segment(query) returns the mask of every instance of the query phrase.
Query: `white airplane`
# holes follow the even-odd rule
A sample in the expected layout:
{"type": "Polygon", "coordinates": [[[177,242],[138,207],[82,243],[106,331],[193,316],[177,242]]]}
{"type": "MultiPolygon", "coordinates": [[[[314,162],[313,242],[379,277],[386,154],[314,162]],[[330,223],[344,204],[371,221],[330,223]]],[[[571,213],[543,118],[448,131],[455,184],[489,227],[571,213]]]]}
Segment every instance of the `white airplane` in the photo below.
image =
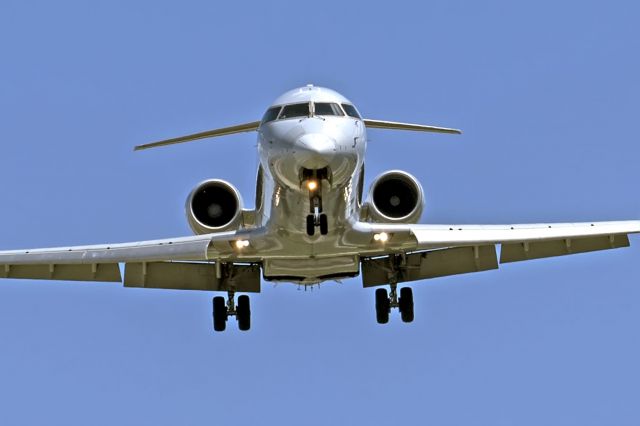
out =
{"type": "Polygon", "coordinates": [[[377,323],[388,323],[391,308],[398,308],[404,323],[414,319],[413,295],[410,287],[397,288],[399,283],[457,274],[498,269],[497,264],[629,246],[628,234],[640,232],[640,221],[487,225],[443,225],[417,224],[423,209],[423,191],[419,182],[407,172],[393,170],[381,174],[372,183],[367,197],[363,200],[364,162],[368,128],[391,129],[456,134],[462,133],[455,129],[368,119],[363,119],[349,100],[333,90],[310,85],[284,93],[268,108],[262,120],[138,146],[139,150],[243,132],[257,131],[260,162],[257,172],[255,209],[244,209],[242,198],[234,186],[224,180],[212,179],[199,183],[188,197],[186,205],[187,220],[195,236],[129,243],[0,252],[0,278],[122,282],[127,287],[220,291],[227,292],[227,299],[221,296],[213,297],[213,324],[216,331],[224,331],[229,316],[235,315],[241,330],[250,329],[250,307],[248,295],[240,295],[235,302],[235,292],[260,292],[261,276],[268,281],[285,281],[307,286],[326,281],[358,276],[361,272],[364,287],[386,286],[375,291],[377,323]],[[496,244],[501,245],[499,262],[496,253],[496,244]],[[124,263],[124,281],[121,276],[120,263],[124,263]]]}

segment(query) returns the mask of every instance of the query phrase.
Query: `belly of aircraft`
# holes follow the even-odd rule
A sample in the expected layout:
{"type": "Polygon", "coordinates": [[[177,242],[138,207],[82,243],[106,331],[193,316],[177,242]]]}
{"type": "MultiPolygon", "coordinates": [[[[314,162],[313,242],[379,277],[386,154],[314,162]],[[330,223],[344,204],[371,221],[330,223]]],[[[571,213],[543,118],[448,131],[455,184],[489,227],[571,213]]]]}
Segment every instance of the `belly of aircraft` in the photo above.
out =
{"type": "Polygon", "coordinates": [[[262,264],[264,279],[309,284],[327,280],[356,276],[359,272],[359,259],[358,250],[346,243],[345,236],[350,230],[349,219],[355,212],[352,197],[351,184],[330,186],[326,180],[321,187],[323,211],[330,218],[328,233],[324,236],[319,231],[309,236],[306,230],[306,218],[311,212],[308,192],[299,188],[293,189],[282,185],[274,192],[269,217],[265,225],[269,231],[265,237],[259,241],[251,242],[254,249],[263,255],[260,260],[262,264]]]}
{"type": "Polygon", "coordinates": [[[344,278],[357,276],[359,272],[359,257],[356,255],[345,255],[341,256],[297,258],[268,258],[263,261],[263,274],[266,280],[293,282],[305,284],[312,284],[327,280],[344,278]]]}

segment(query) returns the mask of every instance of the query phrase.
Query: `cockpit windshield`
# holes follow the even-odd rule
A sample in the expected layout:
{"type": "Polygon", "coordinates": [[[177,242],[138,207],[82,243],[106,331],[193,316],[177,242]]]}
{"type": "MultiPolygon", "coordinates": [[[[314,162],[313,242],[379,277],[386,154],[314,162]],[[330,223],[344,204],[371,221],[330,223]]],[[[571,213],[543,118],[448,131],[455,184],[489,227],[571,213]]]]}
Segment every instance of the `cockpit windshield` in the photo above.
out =
{"type": "Polygon", "coordinates": [[[342,106],[344,109],[347,115],[351,117],[361,119],[361,117],[354,106],[349,104],[342,104],[342,106]]]}
{"type": "Polygon", "coordinates": [[[272,107],[267,110],[262,119],[262,123],[267,123],[273,121],[277,118],[281,109],[280,105],[276,107],[272,107]]]}
{"type": "Polygon", "coordinates": [[[310,114],[309,103],[303,103],[299,104],[286,105],[284,106],[280,115],[278,119],[285,119],[299,117],[308,117],[310,114]]]}
{"type": "Polygon", "coordinates": [[[315,115],[326,116],[344,116],[342,110],[338,104],[334,103],[321,103],[315,102],[315,115]]]}
{"type": "MultiPolygon", "coordinates": [[[[262,123],[268,123],[277,120],[305,117],[311,117],[311,102],[302,103],[292,104],[281,106],[273,106],[266,111],[262,119],[262,123]]],[[[345,115],[359,119],[361,118],[354,106],[349,104],[341,104],[329,102],[315,102],[313,105],[313,112],[315,116],[331,116],[344,117],[345,115]]]]}

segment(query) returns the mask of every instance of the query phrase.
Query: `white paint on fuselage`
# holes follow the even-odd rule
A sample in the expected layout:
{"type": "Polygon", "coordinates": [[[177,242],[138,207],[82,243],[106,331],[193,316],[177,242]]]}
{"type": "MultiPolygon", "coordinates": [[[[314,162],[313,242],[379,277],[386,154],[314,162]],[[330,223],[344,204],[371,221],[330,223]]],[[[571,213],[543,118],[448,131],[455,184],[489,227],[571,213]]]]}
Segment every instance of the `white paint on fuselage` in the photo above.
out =
{"type": "MultiPolygon", "coordinates": [[[[366,145],[366,132],[362,120],[346,116],[313,116],[278,120],[261,125],[258,131],[258,144],[261,164],[264,170],[269,170],[275,179],[292,189],[300,186],[299,172],[302,167],[319,169],[328,166],[332,172],[333,183],[338,185],[346,183],[363,162],[366,145]]],[[[333,90],[312,86],[308,86],[290,91],[279,97],[271,106],[277,106],[307,102],[326,102],[342,104],[352,104],[349,100],[333,90]]]]}
{"type": "MultiPolygon", "coordinates": [[[[342,245],[341,241],[353,222],[358,219],[360,204],[357,187],[361,174],[366,147],[366,130],[362,120],[346,116],[312,116],[272,121],[261,125],[258,131],[258,144],[260,164],[264,174],[264,201],[256,213],[258,224],[265,227],[273,235],[277,235],[277,241],[273,241],[272,250],[277,252],[279,247],[300,247],[295,256],[291,256],[290,248],[285,251],[290,262],[303,261],[307,267],[297,268],[313,282],[314,264],[312,258],[329,254],[342,245]],[[332,178],[321,182],[322,209],[329,219],[329,235],[306,235],[305,220],[310,211],[309,193],[307,188],[301,184],[300,172],[303,167],[309,169],[329,168],[332,178]]],[[[286,92],[271,105],[276,106],[307,102],[326,102],[352,104],[347,98],[330,89],[308,86],[286,92]]],[[[354,266],[349,264],[345,270],[352,270],[354,266]]]]}

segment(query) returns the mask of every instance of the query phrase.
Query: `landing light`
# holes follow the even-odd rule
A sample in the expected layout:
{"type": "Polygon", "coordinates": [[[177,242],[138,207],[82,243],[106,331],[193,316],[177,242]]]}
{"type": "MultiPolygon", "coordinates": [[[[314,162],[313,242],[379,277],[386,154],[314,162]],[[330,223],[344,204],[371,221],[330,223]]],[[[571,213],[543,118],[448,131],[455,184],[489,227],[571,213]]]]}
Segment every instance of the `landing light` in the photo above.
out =
{"type": "Polygon", "coordinates": [[[389,235],[385,232],[380,232],[382,233],[378,233],[374,234],[374,240],[380,242],[384,243],[384,242],[388,241],[389,237],[389,235]]]}
{"type": "Polygon", "coordinates": [[[307,182],[308,189],[311,191],[313,191],[317,189],[318,185],[317,181],[311,180],[307,182]]]}
{"type": "Polygon", "coordinates": [[[249,246],[249,241],[247,240],[237,240],[235,243],[236,248],[241,249],[249,246]]]}

